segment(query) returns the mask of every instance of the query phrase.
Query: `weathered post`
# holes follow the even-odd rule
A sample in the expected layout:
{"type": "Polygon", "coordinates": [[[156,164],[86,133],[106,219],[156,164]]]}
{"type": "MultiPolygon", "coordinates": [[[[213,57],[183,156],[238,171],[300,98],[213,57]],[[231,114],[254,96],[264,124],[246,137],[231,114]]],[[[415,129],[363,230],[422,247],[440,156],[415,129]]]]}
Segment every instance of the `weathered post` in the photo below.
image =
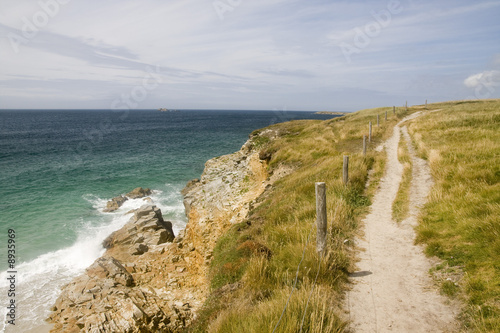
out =
{"type": "Polygon", "coordinates": [[[381,127],[379,125],[380,122],[379,121],[379,115],[377,115],[377,127],[381,127]]]}
{"type": "Polygon", "coordinates": [[[349,178],[348,174],[349,156],[344,155],[343,158],[343,182],[345,186],[348,182],[349,178]]]}
{"type": "Polygon", "coordinates": [[[408,104],[406,100],[405,109],[406,113],[408,110],[408,104]]]}
{"type": "Polygon", "coordinates": [[[366,157],[366,135],[363,135],[363,156],[366,157]]]}
{"type": "Polygon", "coordinates": [[[425,109],[427,109],[427,99],[425,102],[425,109]]]}
{"type": "Polygon", "coordinates": [[[326,242],[327,221],[326,198],[326,186],[324,182],[315,182],[316,202],[316,211],[317,217],[316,221],[317,227],[317,252],[322,254],[325,248],[326,242]]]}
{"type": "Polygon", "coordinates": [[[387,113],[389,112],[385,111],[385,121],[387,121],[387,113]]]}
{"type": "Polygon", "coordinates": [[[369,136],[368,140],[370,144],[371,143],[372,129],[372,123],[370,120],[369,125],[369,136]]]}
{"type": "Polygon", "coordinates": [[[396,109],[394,105],[393,107],[393,115],[395,115],[396,111],[396,109]]]}

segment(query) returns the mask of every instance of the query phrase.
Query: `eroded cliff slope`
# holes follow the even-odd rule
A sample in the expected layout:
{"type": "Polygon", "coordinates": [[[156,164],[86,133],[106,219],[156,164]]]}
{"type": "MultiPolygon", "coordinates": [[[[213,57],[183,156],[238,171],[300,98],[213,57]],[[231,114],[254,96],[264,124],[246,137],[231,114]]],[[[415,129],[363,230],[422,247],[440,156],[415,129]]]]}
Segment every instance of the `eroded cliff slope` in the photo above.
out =
{"type": "Polygon", "coordinates": [[[54,323],[54,332],[177,332],[189,325],[204,302],[209,290],[207,274],[213,250],[218,239],[230,225],[244,220],[253,202],[274,179],[268,177],[265,158],[263,160],[253,142],[249,140],[238,152],[209,160],[200,179],[190,181],[183,191],[185,198],[184,203],[188,217],[187,228],[174,237],[170,222],[164,221],[160,210],[154,205],[146,205],[135,211],[129,222],[121,229],[113,233],[104,241],[103,246],[107,249],[103,256],[95,261],[83,274],[64,287],[60,296],[53,307],[49,322],[54,323]]]}

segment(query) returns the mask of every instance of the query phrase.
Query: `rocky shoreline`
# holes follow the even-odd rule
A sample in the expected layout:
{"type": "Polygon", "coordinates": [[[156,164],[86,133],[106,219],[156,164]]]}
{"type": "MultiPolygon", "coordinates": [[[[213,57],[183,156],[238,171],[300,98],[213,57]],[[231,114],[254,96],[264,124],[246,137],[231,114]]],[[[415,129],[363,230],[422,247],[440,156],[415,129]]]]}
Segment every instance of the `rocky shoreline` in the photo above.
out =
{"type": "MultiPolygon", "coordinates": [[[[244,220],[256,199],[282,174],[278,173],[270,177],[267,172],[267,162],[250,138],[238,152],[208,160],[201,178],[189,182],[182,192],[188,222],[186,228],[174,236],[170,221],[164,221],[160,209],[150,203],[132,212],[133,216],[125,226],[107,237],[103,244],[106,249],[104,255],[96,260],[85,272],[63,287],[60,295],[52,309],[48,322],[53,324],[53,332],[179,332],[190,324],[205,301],[209,291],[208,271],[215,245],[220,236],[233,224],[244,220]]],[[[258,135],[272,136],[273,132],[265,131],[258,135]]]]}

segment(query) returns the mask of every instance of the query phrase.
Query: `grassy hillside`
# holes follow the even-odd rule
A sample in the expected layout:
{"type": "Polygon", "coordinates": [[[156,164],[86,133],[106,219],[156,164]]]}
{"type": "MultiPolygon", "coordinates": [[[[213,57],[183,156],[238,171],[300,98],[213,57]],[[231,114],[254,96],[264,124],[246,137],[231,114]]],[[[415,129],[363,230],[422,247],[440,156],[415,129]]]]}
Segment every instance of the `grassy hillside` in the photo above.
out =
{"type": "MultiPolygon", "coordinates": [[[[390,136],[394,125],[406,115],[424,108],[414,106],[407,111],[401,109],[393,116],[391,107],[365,110],[327,121],[296,121],[268,127],[279,134],[273,139],[254,132],[254,144],[261,149],[261,155],[269,159],[269,173],[278,172],[284,167],[293,168],[294,172],[283,178],[265,192],[254,206],[247,221],[234,226],[218,241],[211,268],[212,293],[196,323],[190,330],[195,332],[339,332],[344,330],[347,324],[340,316],[348,271],[354,267],[352,240],[358,231],[360,218],[365,214],[384,169],[385,152],[375,152],[374,147],[390,136]],[[315,182],[327,182],[328,237],[326,253],[321,259],[316,252],[315,205],[315,182]],[[362,136],[368,133],[368,121],[373,121],[373,138],[365,159],[362,154],[362,136]],[[342,155],[350,155],[350,181],[346,187],[342,182],[342,155]],[[370,186],[365,189],[369,169],[373,171],[370,186]],[[376,125],[376,115],[380,115],[380,129],[376,125]],[[388,121],[384,121],[384,112],[388,110],[388,121]]],[[[433,270],[442,283],[442,292],[465,301],[468,305],[462,317],[464,325],[477,332],[499,332],[500,268],[500,101],[478,101],[474,102],[453,102],[429,105],[429,109],[442,109],[412,120],[409,129],[419,154],[428,160],[436,183],[421,216],[417,241],[424,244],[428,255],[436,255],[444,261],[433,270]]],[[[396,219],[405,218],[407,208],[407,189],[401,188],[399,201],[395,201],[396,219]]],[[[400,150],[400,161],[408,162],[407,149],[403,143],[400,150]]],[[[406,173],[411,173],[411,165],[407,164],[406,173]]]]}
{"type": "Polygon", "coordinates": [[[463,316],[465,325],[477,332],[500,332],[500,99],[491,101],[474,101],[433,104],[432,108],[441,110],[416,119],[409,128],[422,157],[428,160],[436,184],[431,191],[429,202],[425,207],[418,230],[418,242],[426,244],[426,254],[440,257],[444,262],[435,269],[436,275],[441,277],[443,293],[464,299],[469,304],[463,316]]]}
{"type": "Polygon", "coordinates": [[[360,216],[365,213],[377,183],[373,181],[369,191],[364,190],[369,170],[373,168],[375,180],[381,178],[386,154],[374,152],[372,148],[387,138],[392,132],[393,125],[405,115],[399,110],[396,115],[392,115],[392,108],[380,108],[356,113],[326,121],[296,121],[268,127],[278,133],[278,137],[272,140],[262,136],[254,136],[254,143],[260,147],[263,156],[269,157],[269,170],[270,174],[286,167],[293,168],[294,172],[280,180],[261,197],[246,222],[235,226],[218,242],[211,269],[212,295],[192,332],[273,332],[311,332],[339,332],[347,325],[339,316],[343,290],[349,268],[353,265],[352,250],[352,240],[357,230],[360,216]],[[315,203],[315,182],[324,181],[327,187],[328,227],[327,251],[322,259],[316,252],[315,203]],[[362,154],[362,135],[368,133],[369,120],[373,122],[373,136],[366,159],[362,154]],[[342,182],[342,155],[350,155],[350,181],[346,187],[342,182]],[[380,129],[376,125],[376,114],[380,115],[380,129]],[[388,122],[384,121],[385,110],[389,111],[388,122]]]}

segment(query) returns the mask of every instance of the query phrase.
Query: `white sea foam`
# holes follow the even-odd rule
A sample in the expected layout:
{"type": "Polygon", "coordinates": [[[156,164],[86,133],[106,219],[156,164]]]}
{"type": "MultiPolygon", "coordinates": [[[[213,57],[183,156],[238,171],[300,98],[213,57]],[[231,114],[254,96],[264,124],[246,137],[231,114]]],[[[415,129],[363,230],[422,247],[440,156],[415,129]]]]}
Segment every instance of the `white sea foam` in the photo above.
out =
{"type": "MultiPolygon", "coordinates": [[[[44,254],[29,262],[18,264],[16,268],[16,325],[7,325],[7,307],[1,307],[1,313],[0,332],[24,332],[34,328],[44,326],[44,320],[50,313],[50,308],[57,298],[63,285],[70,282],[74,277],[80,274],[98,258],[103,254],[102,241],[112,232],[119,229],[130,219],[131,215],[125,213],[148,203],[141,199],[129,199],[116,212],[99,214],[102,219],[101,224],[96,226],[96,221],[85,221],[79,232],[77,240],[72,246],[44,254]]],[[[151,197],[154,202],[162,211],[166,220],[172,220],[175,234],[185,227],[184,209],[178,187],[167,187],[168,191],[154,191],[151,197]]],[[[91,195],[87,195],[83,198],[90,202],[94,208],[101,212],[107,200],[91,195]]],[[[8,291],[7,271],[0,272],[0,295],[4,298],[8,291]]]]}
{"type": "Polygon", "coordinates": [[[86,194],[82,196],[82,198],[91,204],[93,208],[99,211],[102,211],[106,206],[106,204],[108,200],[101,198],[93,194],[86,194]]]}

